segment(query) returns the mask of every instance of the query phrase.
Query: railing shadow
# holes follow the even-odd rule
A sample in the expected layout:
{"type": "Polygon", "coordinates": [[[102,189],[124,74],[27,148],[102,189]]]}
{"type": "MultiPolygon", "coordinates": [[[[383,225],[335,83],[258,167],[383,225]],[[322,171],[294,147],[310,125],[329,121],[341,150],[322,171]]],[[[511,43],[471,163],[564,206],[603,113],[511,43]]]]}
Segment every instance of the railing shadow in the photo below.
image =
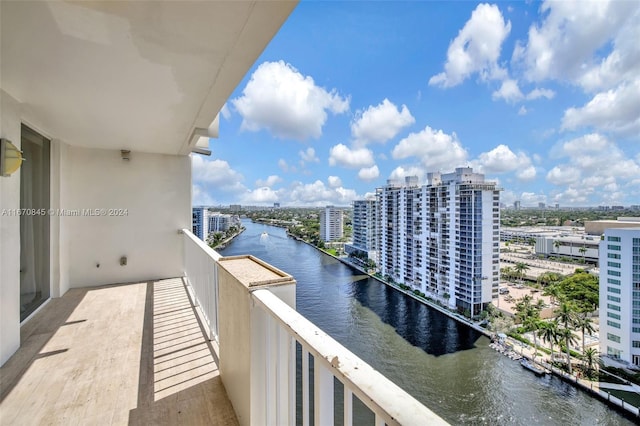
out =
{"type": "Polygon", "coordinates": [[[170,424],[212,424],[231,425],[238,424],[235,413],[228,398],[220,377],[213,347],[206,337],[206,332],[188,295],[183,280],[172,280],[166,283],[148,283],[146,290],[144,318],[138,382],[138,396],[137,407],[129,412],[129,425],[170,424]]]}

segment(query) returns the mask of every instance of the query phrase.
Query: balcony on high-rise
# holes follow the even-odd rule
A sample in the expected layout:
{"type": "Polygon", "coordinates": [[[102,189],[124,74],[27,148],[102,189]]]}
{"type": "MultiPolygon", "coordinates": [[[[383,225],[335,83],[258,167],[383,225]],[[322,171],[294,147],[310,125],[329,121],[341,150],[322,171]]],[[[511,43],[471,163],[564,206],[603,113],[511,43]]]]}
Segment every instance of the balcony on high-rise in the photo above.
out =
{"type": "Polygon", "coordinates": [[[295,7],[297,2],[132,2],[0,1],[1,52],[0,129],[1,145],[26,159],[21,163],[13,159],[0,178],[0,378],[0,424],[200,424],[243,425],[332,424],[337,406],[345,425],[353,422],[354,402],[357,398],[375,414],[376,424],[440,424],[443,420],[295,311],[295,278],[251,256],[222,258],[192,234],[191,155],[207,154],[209,138],[218,136],[218,115],[228,98],[295,7]],[[345,393],[338,405],[334,384],[340,382],[345,393]]]}

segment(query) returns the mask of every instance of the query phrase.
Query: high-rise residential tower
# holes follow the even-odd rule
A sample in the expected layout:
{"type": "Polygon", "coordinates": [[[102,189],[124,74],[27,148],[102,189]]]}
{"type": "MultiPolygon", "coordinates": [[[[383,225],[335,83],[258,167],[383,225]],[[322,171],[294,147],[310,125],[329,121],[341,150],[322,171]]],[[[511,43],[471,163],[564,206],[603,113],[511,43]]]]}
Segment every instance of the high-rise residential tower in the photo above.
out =
{"type": "Polygon", "coordinates": [[[355,200],[353,203],[353,213],[352,224],[353,232],[352,237],[353,239],[351,244],[345,244],[345,251],[349,254],[359,258],[364,262],[366,259],[371,260],[377,264],[378,260],[378,218],[379,212],[378,203],[375,197],[363,200],[355,200]]]}
{"type": "Polygon", "coordinates": [[[426,185],[419,185],[416,177],[406,178],[404,184],[390,183],[377,191],[379,206],[379,267],[381,273],[439,300],[452,308],[456,308],[473,316],[480,312],[497,296],[499,280],[499,190],[494,182],[486,182],[483,174],[473,173],[472,168],[457,168],[455,172],[446,174],[429,173],[426,185]]]}
{"type": "Polygon", "coordinates": [[[614,359],[618,359],[640,366],[640,229],[636,228],[605,229],[604,238],[600,244],[600,280],[599,284],[600,316],[599,322],[600,338],[600,353],[614,359]]]}
{"type": "Polygon", "coordinates": [[[320,239],[326,242],[334,241],[343,237],[343,211],[332,206],[327,206],[320,212],[320,239]]]}

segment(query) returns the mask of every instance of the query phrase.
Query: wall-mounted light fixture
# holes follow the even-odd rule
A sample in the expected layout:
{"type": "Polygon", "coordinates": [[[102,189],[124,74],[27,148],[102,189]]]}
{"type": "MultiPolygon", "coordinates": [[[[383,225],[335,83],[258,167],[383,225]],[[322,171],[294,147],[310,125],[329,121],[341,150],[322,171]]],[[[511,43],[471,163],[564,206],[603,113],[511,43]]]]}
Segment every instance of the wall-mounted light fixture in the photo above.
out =
{"type": "Polygon", "coordinates": [[[24,160],[21,151],[7,139],[0,139],[0,176],[6,177],[18,170],[24,160]]]}
{"type": "Polygon", "coordinates": [[[123,160],[130,160],[130,150],[121,150],[121,156],[123,160]]]}

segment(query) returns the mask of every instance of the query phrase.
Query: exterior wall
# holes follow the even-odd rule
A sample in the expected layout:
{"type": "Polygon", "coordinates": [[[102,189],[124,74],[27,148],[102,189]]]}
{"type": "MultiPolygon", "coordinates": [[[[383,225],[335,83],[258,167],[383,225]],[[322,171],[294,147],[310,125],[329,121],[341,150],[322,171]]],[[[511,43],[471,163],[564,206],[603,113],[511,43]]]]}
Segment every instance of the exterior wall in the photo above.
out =
{"type": "Polygon", "coordinates": [[[103,150],[69,147],[67,164],[68,178],[62,184],[67,192],[65,209],[125,209],[126,213],[120,216],[65,217],[69,257],[69,286],[73,288],[179,276],[183,275],[182,242],[177,230],[190,226],[190,157],[132,152],[128,161],[121,158],[119,150],[103,150]],[[127,256],[127,266],[120,266],[121,256],[127,256]]]}
{"type": "Polygon", "coordinates": [[[600,316],[599,320],[600,328],[600,353],[640,366],[640,229],[607,229],[600,245],[600,316]]]}
{"type": "MultiPolygon", "coordinates": [[[[4,364],[20,345],[20,276],[19,272],[20,258],[20,217],[0,214],[0,365],[4,364]]],[[[20,104],[5,92],[0,90],[0,137],[8,139],[19,148],[21,141],[20,104]]],[[[8,177],[0,177],[0,212],[10,209],[18,209],[20,205],[20,175],[19,171],[8,177]]]]}

